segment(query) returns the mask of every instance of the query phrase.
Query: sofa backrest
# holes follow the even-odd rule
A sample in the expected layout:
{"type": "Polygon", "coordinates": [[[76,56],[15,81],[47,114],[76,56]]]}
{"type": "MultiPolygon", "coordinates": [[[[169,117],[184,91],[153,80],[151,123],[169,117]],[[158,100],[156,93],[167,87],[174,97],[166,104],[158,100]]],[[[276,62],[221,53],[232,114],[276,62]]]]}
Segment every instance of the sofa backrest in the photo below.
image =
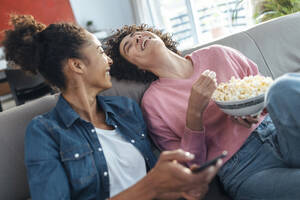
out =
{"type": "MultiPolygon", "coordinates": [[[[199,48],[212,44],[221,44],[230,46],[240,51],[257,63],[262,74],[270,76],[274,78],[288,72],[300,71],[300,13],[295,14],[283,17],[258,25],[250,29],[215,41],[210,43],[192,48],[183,52],[183,54],[187,54],[199,48]]],[[[35,116],[48,111],[53,108],[57,100],[54,94],[53,96],[47,96],[0,113],[0,156],[1,160],[0,165],[0,199],[8,199],[12,200],[25,199],[29,197],[29,192],[24,163],[24,138],[26,127],[30,120],[35,116]]],[[[130,97],[139,102],[148,85],[139,84],[128,81],[117,81],[113,78],[113,88],[101,93],[104,95],[110,95],[114,96],[118,95],[130,97]]]]}
{"type": "Polygon", "coordinates": [[[6,200],[16,200],[27,199],[29,196],[29,190],[26,176],[26,172],[24,162],[24,138],[27,125],[31,120],[35,116],[44,113],[48,111],[54,107],[57,99],[55,95],[49,95],[44,97],[28,103],[21,105],[0,113],[0,125],[1,129],[0,134],[0,156],[1,160],[0,165],[0,199],[6,200]]]}

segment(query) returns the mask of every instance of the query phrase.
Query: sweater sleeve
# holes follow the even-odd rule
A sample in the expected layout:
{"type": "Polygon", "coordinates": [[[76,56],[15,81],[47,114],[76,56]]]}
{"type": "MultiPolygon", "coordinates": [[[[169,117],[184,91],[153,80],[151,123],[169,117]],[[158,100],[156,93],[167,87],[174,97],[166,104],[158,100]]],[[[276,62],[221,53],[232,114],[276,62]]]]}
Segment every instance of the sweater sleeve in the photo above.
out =
{"type": "Polygon", "coordinates": [[[164,121],[168,119],[162,117],[159,112],[159,109],[155,108],[152,104],[149,103],[149,98],[147,102],[143,100],[142,105],[143,112],[147,122],[150,135],[153,141],[160,150],[169,150],[182,149],[195,155],[195,159],[189,163],[187,163],[188,165],[195,164],[199,164],[205,163],[207,150],[205,140],[205,130],[201,131],[194,131],[186,127],[184,128],[182,136],[178,136],[164,121]]]}

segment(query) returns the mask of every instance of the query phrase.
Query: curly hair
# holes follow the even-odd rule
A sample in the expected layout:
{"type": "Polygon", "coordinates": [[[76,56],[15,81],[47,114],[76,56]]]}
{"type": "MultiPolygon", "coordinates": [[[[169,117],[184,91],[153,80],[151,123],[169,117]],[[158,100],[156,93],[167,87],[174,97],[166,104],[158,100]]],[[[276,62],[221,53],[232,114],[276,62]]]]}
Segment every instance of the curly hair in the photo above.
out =
{"type": "Polygon", "coordinates": [[[83,28],[80,27],[73,24],[65,23],[50,24],[48,27],[45,25],[36,21],[32,15],[11,15],[10,19],[10,23],[13,27],[13,29],[5,31],[5,37],[3,42],[5,57],[7,61],[11,61],[20,66],[24,71],[28,71],[34,74],[39,73],[45,78],[48,83],[57,88],[62,89],[66,89],[66,79],[63,70],[64,61],[69,58],[81,58],[79,51],[83,44],[87,42],[86,34],[83,28]]]}
{"type": "Polygon", "coordinates": [[[112,76],[120,80],[124,79],[127,80],[133,80],[137,82],[148,83],[158,79],[158,77],[152,73],[147,71],[141,70],[135,65],[126,60],[120,53],[119,46],[124,37],[134,32],[141,31],[148,31],[153,33],[160,37],[168,49],[180,55],[180,53],[176,47],[178,43],[171,39],[171,35],[167,33],[163,33],[159,30],[144,24],[141,25],[133,25],[129,26],[127,25],[120,29],[117,29],[115,33],[106,41],[105,46],[105,52],[113,61],[110,72],[112,76]]]}

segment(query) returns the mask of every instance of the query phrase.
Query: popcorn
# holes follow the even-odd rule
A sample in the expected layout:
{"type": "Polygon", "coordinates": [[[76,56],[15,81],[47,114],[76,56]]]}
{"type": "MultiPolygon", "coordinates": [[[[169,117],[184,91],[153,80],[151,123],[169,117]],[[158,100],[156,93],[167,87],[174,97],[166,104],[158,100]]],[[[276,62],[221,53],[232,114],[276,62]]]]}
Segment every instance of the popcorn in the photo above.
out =
{"type": "Polygon", "coordinates": [[[272,78],[268,77],[264,77],[260,75],[255,75],[257,76],[251,76],[245,77],[242,79],[238,79],[234,77],[231,77],[230,81],[227,83],[220,83],[214,93],[212,98],[217,101],[231,101],[242,100],[257,96],[266,92],[270,86],[273,82],[272,78]]]}

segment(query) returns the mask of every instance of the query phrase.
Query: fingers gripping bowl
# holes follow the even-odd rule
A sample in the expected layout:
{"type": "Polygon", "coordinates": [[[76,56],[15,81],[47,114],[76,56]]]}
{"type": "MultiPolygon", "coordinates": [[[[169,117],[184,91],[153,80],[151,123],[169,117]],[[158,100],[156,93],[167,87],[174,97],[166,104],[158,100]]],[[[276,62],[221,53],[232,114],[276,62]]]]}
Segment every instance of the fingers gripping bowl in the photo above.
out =
{"type": "Polygon", "coordinates": [[[247,115],[254,116],[259,115],[262,110],[264,109],[265,105],[265,95],[267,91],[271,85],[273,81],[270,77],[265,77],[258,75],[254,76],[250,76],[242,79],[237,79],[232,77],[228,83],[223,83],[219,84],[217,88],[212,97],[215,102],[223,112],[229,115],[236,116],[249,116],[247,115]]]}

